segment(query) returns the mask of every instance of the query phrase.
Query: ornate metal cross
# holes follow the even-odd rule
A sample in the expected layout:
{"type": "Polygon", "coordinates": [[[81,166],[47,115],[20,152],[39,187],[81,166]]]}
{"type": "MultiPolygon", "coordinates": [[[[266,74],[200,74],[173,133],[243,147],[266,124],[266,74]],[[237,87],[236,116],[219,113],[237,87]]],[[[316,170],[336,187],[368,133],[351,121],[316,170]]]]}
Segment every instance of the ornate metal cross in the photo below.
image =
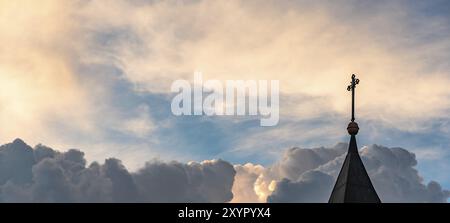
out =
{"type": "Polygon", "coordinates": [[[352,79],[351,83],[347,88],[347,90],[352,92],[352,116],[351,121],[354,122],[355,118],[354,110],[355,100],[355,90],[356,86],[359,82],[359,79],[356,78],[355,74],[352,74],[352,79]]]}

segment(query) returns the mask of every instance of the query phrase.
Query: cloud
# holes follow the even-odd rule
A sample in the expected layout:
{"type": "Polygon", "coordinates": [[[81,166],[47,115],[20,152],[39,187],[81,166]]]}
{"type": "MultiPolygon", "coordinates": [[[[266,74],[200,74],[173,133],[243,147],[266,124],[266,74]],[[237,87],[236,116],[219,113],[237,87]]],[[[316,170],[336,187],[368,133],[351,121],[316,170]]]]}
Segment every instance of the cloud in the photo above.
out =
{"type": "MultiPolygon", "coordinates": [[[[106,65],[101,69],[94,66],[98,64],[83,62],[89,60],[83,52],[89,43],[84,41],[84,36],[91,32],[83,32],[81,25],[86,23],[77,19],[76,15],[84,1],[80,0],[65,2],[54,0],[44,0],[40,2],[25,0],[19,0],[14,2],[0,1],[0,29],[4,31],[0,37],[1,46],[0,55],[0,112],[0,122],[9,127],[7,131],[0,129],[0,141],[9,141],[18,136],[31,143],[45,142],[52,146],[66,148],[92,146],[86,153],[89,160],[102,160],[106,157],[120,153],[125,147],[130,148],[143,145],[143,139],[149,136],[155,126],[148,106],[144,104],[134,106],[128,101],[126,111],[120,111],[116,96],[112,95],[114,83],[118,82],[116,75],[117,71],[106,65]],[[110,139],[112,134],[127,136],[132,142],[116,142],[110,139]],[[94,144],[108,144],[108,150],[98,149],[94,144]]],[[[148,150],[152,143],[145,143],[148,150]]],[[[119,95],[126,95],[125,89],[119,95]]]]}
{"type": "MultiPolygon", "coordinates": [[[[244,165],[237,164],[233,166],[228,162],[221,160],[206,160],[202,162],[181,163],[176,161],[166,162],[155,160],[147,162],[145,166],[133,172],[128,171],[119,159],[107,158],[103,164],[96,162],[87,165],[82,151],[72,149],[65,152],[60,152],[42,145],[32,148],[19,139],[0,147],[0,202],[230,202],[327,202],[330,193],[345,156],[347,144],[341,142],[330,148],[323,147],[311,149],[292,148],[286,151],[280,160],[268,167],[248,163],[244,165]]],[[[426,185],[415,168],[417,162],[413,153],[401,148],[391,148],[375,145],[361,149],[361,157],[376,189],[383,202],[445,202],[450,195],[449,191],[442,188],[438,182],[430,181],[426,185]]]]}
{"type": "Polygon", "coordinates": [[[135,117],[130,118],[119,122],[118,127],[117,125],[117,130],[123,132],[123,133],[142,138],[148,137],[149,134],[154,130],[155,126],[155,125],[150,115],[149,108],[147,105],[141,105],[136,109],[135,113],[135,117]]]}
{"type": "MultiPolygon", "coordinates": [[[[260,200],[260,198],[257,193],[254,192],[258,190],[256,186],[255,182],[264,171],[264,167],[260,165],[256,165],[248,163],[244,165],[235,165],[234,167],[236,171],[235,180],[233,186],[233,195],[234,193],[233,199],[231,202],[235,203],[244,202],[264,202],[264,200],[260,200]]],[[[267,186],[263,188],[268,188],[267,186]]]]}
{"type": "Polygon", "coordinates": [[[291,181],[285,178],[278,182],[275,190],[268,198],[268,202],[304,202],[308,203],[317,202],[325,202],[328,200],[330,193],[325,193],[330,191],[330,187],[334,181],[333,177],[329,175],[319,171],[308,171],[303,174],[300,177],[297,181],[291,181]]]}
{"type": "Polygon", "coordinates": [[[106,6],[99,1],[91,1],[82,5],[76,16],[87,22],[79,28],[89,32],[84,41],[88,43],[82,57],[117,66],[123,73],[123,77],[136,85],[136,90],[153,93],[168,93],[171,82],[178,79],[192,80],[195,69],[202,71],[206,79],[279,79],[282,93],[290,98],[289,109],[281,109],[284,117],[306,118],[322,115],[324,111],[342,114],[347,111],[349,101],[345,89],[350,72],[357,72],[362,80],[357,97],[368,99],[359,101],[359,114],[402,129],[420,129],[427,117],[445,117],[449,102],[449,75],[446,71],[450,41],[435,33],[447,33],[448,22],[444,16],[425,16],[420,10],[405,3],[391,2],[376,4],[369,2],[350,2],[344,5],[338,3],[319,1],[321,3],[270,1],[262,4],[251,1],[232,1],[222,2],[200,1],[168,1],[137,4],[129,1],[116,1],[106,6]],[[413,118],[419,123],[410,123],[413,118]]]}
{"type": "Polygon", "coordinates": [[[95,162],[87,166],[84,157],[84,153],[78,150],[70,150],[66,152],[58,152],[50,148],[40,145],[33,149],[19,139],[0,147],[0,164],[2,168],[0,174],[0,201],[5,202],[226,202],[232,200],[231,188],[233,184],[235,172],[232,165],[222,160],[212,160],[199,163],[193,162],[186,164],[175,162],[166,163],[155,160],[149,162],[142,168],[135,172],[129,172],[120,160],[112,158],[105,160],[104,165],[95,162]]]}
{"type": "MultiPolygon", "coordinates": [[[[342,143],[330,148],[319,148],[309,149],[295,148],[287,150],[281,159],[273,165],[265,168],[255,167],[250,164],[234,167],[237,171],[236,183],[242,182],[248,185],[254,185],[246,191],[242,191],[241,186],[235,185],[233,189],[235,195],[234,200],[249,202],[327,202],[336,178],[344,160],[347,144],[342,143]],[[253,169],[257,169],[256,175],[253,169]],[[246,177],[240,180],[239,177],[246,177]]],[[[450,191],[443,189],[439,183],[432,181],[425,183],[415,168],[417,162],[414,154],[402,148],[389,148],[377,145],[373,145],[362,148],[360,152],[363,161],[375,188],[382,202],[446,202],[450,195],[450,191]]]]}
{"type": "Polygon", "coordinates": [[[11,127],[8,131],[1,131],[1,138],[10,140],[19,135],[26,139],[34,142],[52,140],[60,138],[59,130],[55,130],[55,124],[67,120],[72,120],[70,128],[89,133],[94,133],[91,117],[90,101],[74,73],[72,57],[77,41],[69,41],[68,37],[77,35],[75,31],[76,24],[72,23],[70,16],[74,9],[74,4],[68,2],[64,3],[52,0],[45,0],[39,3],[25,0],[20,0],[15,2],[1,1],[0,28],[3,32],[0,38],[2,45],[0,52],[0,105],[1,103],[0,122],[11,127]],[[39,136],[34,132],[43,132],[39,136]]]}
{"type": "Polygon", "coordinates": [[[222,202],[232,200],[231,188],[234,180],[235,171],[229,163],[219,160],[212,161],[204,161],[200,163],[191,162],[187,164],[183,164],[176,162],[167,163],[155,162],[150,162],[142,169],[135,174],[135,179],[143,193],[144,199],[150,201],[169,202],[181,202],[185,201],[198,202],[222,202]]]}
{"type": "MultiPolygon", "coordinates": [[[[135,148],[144,145],[153,153],[163,154],[155,145],[159,138],[155,136],[164,121],[155,117],[140,106],[148,101],[133,104],[133,100],[147,94],[169,96],[170,84],[180,78],[191,80],[193,71],[200,70],[206,79],[279,79],[283,98],[281,102],[281,122],[289,123],[333,116],[343,116],[349,108],[348,94],[345,90],[350,72],[357,72],[362,81],[357,96],[358,117],[378,123],[384,128],[421,132],[429,130],[435,119],[448,116],[449,96],[448,50],[450,46],[447,14],[424,14],[422,7],[436,8],[435,3],[422,3],[417,6],[401,2],[386,1],[381,4],[367,1],[349,1],[345,4],[326,1],[268,1],[263,4],[257,1],[134,1],[116,0],[106,3],[98,0],[65,2],[53,0],[34,1],[19,0],[13,2],[1,1],[0,21],[2,49],[0,56],[0,123],[10,127],[8,131],[0,130],[0,140],[7,141],[19,136],[32,143],[43,142],[56,147],[90,147],[85,152],[89,160],[102,160],[106,157],[125,153],[123,148],[135,148]],[[115,86],[116,81],[130,83],[131,87],[123,88],[115,86]],[[93,145],[109,145],[107,151],[93,145]],[[113,140],[121,137],[121,143],[113,140]],[[125,114],[136,114],[131,118],[125,114]]],[[[296,131],[306,132],[304,136],[306,140],[317,137],[317,131],[311,131],[311,126],[294,124],[272,131],[267,129],[236,143],[248,148],[256,148],[255,143],[262,137],[271,138],[277,136],[277,141],[286,144],[296,131]]],[[[329,125],[318,123],[316,129],[325,129],[328,135],[337,132],[329,125]]],[[[171,102],[164,101],[155,106],[147,106],[150,113],[158,110],[171,102]]]]}

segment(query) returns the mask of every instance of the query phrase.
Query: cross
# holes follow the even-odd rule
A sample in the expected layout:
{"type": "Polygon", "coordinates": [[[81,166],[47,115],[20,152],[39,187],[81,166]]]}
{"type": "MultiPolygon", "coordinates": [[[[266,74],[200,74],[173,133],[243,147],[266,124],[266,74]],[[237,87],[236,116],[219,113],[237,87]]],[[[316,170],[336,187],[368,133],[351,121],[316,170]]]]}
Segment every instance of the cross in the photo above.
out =
{"type": "Polygon", "coordinates": [[[351,78],[352,78],[351,84],[347,87],[347,90],[352,92],[352,116],[351,121],[354,122],[355,118],[354,112],[355,98],[355,88],[358,83],[359,85],[359,79],[356,78],[355,74],[352,74],[351,78]]]}

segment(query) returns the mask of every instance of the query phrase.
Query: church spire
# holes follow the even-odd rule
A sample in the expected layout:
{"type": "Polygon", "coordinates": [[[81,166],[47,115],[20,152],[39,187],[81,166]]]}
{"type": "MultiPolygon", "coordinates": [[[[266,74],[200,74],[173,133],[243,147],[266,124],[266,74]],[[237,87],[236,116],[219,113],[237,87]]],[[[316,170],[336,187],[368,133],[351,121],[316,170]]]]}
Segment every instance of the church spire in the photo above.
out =
{"type": "Polygon", "coordinates": [[[329,203],[347,203],[351,202],[356,203],[380,203],[381,201],[378,196],[365,169],[361,159],[359,155],[356,140],[356,135],[359,130],[358,124],[355,121],[355,89],[359,81],[353,73],[351,83],[347,88],[347,90],[352,92],[352,116],[351,121],[346,129],[350,135],[350,141],[347,154],[329,200],[329,203]]]}

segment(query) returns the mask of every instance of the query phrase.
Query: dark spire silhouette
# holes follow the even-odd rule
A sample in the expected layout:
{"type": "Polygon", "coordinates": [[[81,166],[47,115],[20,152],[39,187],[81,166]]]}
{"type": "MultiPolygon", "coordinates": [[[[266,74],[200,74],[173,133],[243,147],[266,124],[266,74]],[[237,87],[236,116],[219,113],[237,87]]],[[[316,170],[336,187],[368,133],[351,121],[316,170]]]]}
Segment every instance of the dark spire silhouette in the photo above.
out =
{"type": "Polygon", "coordinates": [[[355,121],[355,90],[356,86],[359,82],[359,78],[358,80],[353,73],[352,78],[351,85],[348,86],[347,90],[352,92],[352,114],[351,121],[347,128],[348,132],[351,136],[347,154],[329,200],[329,203],[382,203],[378,196],[365,169],[362,161],[359,155],[356,140],[356,135],[359,130],[358,124],[355,121]]]}

